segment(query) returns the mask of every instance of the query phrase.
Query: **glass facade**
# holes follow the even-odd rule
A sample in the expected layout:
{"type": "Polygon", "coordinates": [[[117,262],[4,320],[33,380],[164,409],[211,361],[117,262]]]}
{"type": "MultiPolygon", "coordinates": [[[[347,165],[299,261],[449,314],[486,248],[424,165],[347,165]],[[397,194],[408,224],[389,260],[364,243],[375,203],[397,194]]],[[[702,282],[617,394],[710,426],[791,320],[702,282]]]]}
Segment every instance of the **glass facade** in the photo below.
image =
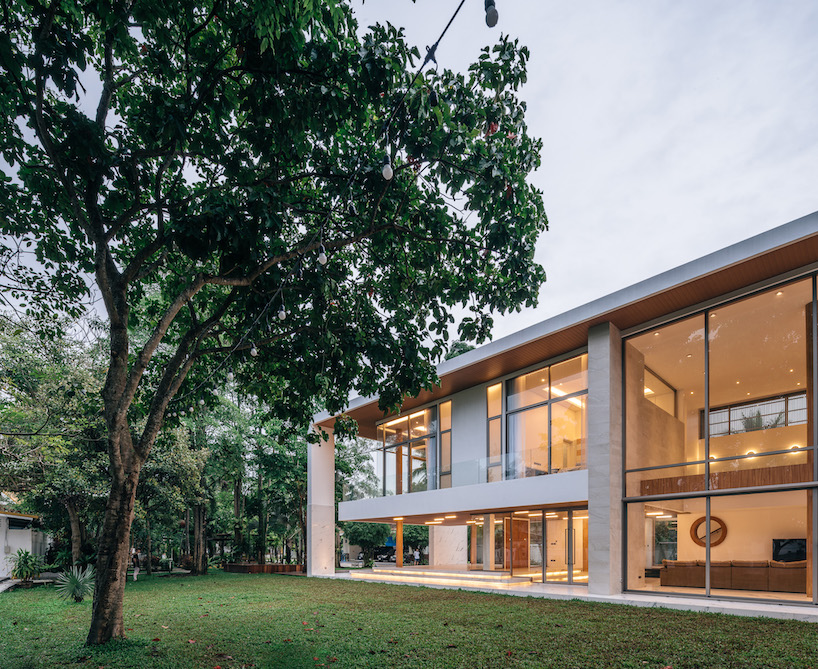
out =
{"type": "MultiPolygon", "coordinates": [[[[586,468],[587,420],[587,353],[511,379],[506,382],[506,418],[505,479],[523,478],[586,468]]],[[[490,434],[490,446],[495,443],[490,434]]]]}
{"type": "Polygon", "coordinates": [[[427,490],[434,477],[430,475],[430,454],[437,446],[437,407],[432,407],[390,421],[378,426],[378,448],[374,455],[375,467],[380,479],[379,491],[381,495],[394,495],[427,490]]]}
{"type": "Polygon", "coordinates": [[[812,601],[812,550],[814,523],[810,512],[815,478],[813,386],[815,353],[813,305],[816,299],[812,277],[764,290],[626,339],[623,343],[625,399],[625,465],[627,588],[690,594],[812,601]]]}

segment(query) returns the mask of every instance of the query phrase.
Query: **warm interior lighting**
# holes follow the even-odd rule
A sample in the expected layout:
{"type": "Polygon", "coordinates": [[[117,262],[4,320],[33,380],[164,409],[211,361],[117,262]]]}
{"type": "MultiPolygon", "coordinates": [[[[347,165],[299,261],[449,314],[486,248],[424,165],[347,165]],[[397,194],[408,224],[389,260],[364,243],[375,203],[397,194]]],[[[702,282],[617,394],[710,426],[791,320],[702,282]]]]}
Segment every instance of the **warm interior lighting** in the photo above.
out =
{"type": "Polygon", "coordinates": [[[657,517],[659,519],[669,519],[673,518],[673,516],[669,514],[665,514],[657,517]]]}
{"type": "Polygon", "coordinates": [[[393,521],[400,521],[404,520],[404,517],[395,517],[394,516],[393,521]]]}
{"type": "MultiPolygon", "coordinates": [[[[565,396],[567,393],[555,387],[552,387],[552,394],[561,397],[565,396]]],[[[568,399],[569,403],[573,404],[579,408],[583,407],[582,401],[577,398],[568,399]]]]}
{"type": "Polygon", "coordinates": [[[439,525],[443,523],[440,521],[426,521],[425,524],[428,525],[439,525]]]}
{"type": "Polygon", "coordinates": [[[423,410],[410,415],[409,418],[412,419],[419,417],[424,416],[426,412],[427,411],[423,410]]]}
{"type": "Polygon", "coordinates": [[[650,512],[648,512],[647,511],[646,516],[660,516],[664,514],[664,512],[662,511],[654,511],[650,512]]]}
{"type": "Polygon", "coordinates": [[[447,515],[443,517],[446,519],[453,519],[457,517],[456,515],[447,515]]]}
{"type": "Polygon", "coordinates": [[[393,420],[384,424],[384,427],[388,427],[396,424],[406,420],[406,418],[405,417],[401,417],[393,420]]]}
{"type": "Polygon", "coordinates": [[[586,516],[575,516],[574,515],[573,520],[586,520],[590,517],[586,516]]]}
{"type": "Polygon", "coordinates": [[[444,519],[444,517],[437,517],[433,519],[436,521],[443,521],[444,519]]]}
{"type": "Polygon", "coordinates": [[[660,333],[657,331],[658,332],[654,332],[654,336],[659,336],[660,333]]]}
{"type": "Polygon", "coordinates": [[[532,512],[528,513],[529,518],[530,517],[534,517],[542,515],[541,514],[541,512],[532,512]]]}
{"type": "Polygon", "coordinates": [[[494,521],[495,524],[502,524],[503,522],[502,518],[494,521]]]}
{"type": "Polygon", "coordinates": [[[519,515],[524,515],[529,513],[529,511],[527,510],[523,510],[519,511],[515,511],[514,514],[519,515]]]}
{"type": "Polygon", "coordinates": [[[783,292],[782,291],[778,291],[776,294],[776,296],[782,296],[783,294],[783,292]]]}
{"type": "Polygon", "coordinates": [[[793,444],[790,448],[790,450],[795,450],[801,448],[799,444],[793,444]]]}

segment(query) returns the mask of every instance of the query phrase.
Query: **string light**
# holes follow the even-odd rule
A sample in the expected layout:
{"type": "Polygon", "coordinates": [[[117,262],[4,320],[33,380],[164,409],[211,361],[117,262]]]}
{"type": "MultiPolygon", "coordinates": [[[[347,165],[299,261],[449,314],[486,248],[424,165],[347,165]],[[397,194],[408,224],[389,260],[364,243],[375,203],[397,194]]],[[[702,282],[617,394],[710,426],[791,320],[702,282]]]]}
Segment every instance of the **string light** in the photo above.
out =
{"type": "MultiPolygon", "coordinates": [[[[435,56],[436,49],[446,34],[465,3],[465,0],[461,0],[436,42],[431,47],[427,47],[427,55],[404,92],[400,101],[393,105],[392,109],[383,127],[383,136],[388,146],[389,143],[389,129],[399,109],[403,107],[404,101],[423,70],[429,62],[437,63],[435,56]]],[[[485,0],[486,22],[489,27],[494,27],[498,20],[498,13],[495,4],[495,0],[485,0]]],[[[389,182],[394,176],[394,171],[389,154],[385,154],[381,167],[381,172],[384,179],[389,182]]],[[[323,224],[320,230],[320,250],[317,260],[323,266],[328,260],[323,243],[323,224]]],[[[277,295],[283,292],[283,283],[270,299],[265,307],[252,324],[250,329],[258,323],[277,295]]],[[[365,160],[359,160],[358,165],[346,184],[347,191],[360,173],[361,167],[365,160]]],[[[432,106],[439,106],[439,96],[432,87],[429,97],[429,101],[432,106]]],[[[357,217],[358,213],[353,203],[349,202],[347,210],[350,216],[357,217]]],[[[277,315],[280,320],[285,320],[288,315],[283,303],[277,315]]],[[[236,352],[245,340],[246,333],[231,348],[231,353],[236,352]]],[[[231,368],[226,375],[227,381],[232,382],[235,377],[231,368]]],[[[300,279],[301,273],[301,267],[298,263],[295,269],[290,272],[291,277],[296,271],[300,279]]],[[[258,351],[253,344],[250,354],[255,357],[258,351]]],[[[186,395],[197,391],[201,384],[186,395]]],[[[227,361],[223,361],[217,368],[221,368],[227,361]]],[[[317,234],[312,237],[311,244],[315,241],[317,234]]],[[[185,412],[181,410],[181,416],[185,416],[185,412]]],[[[197,280],[195,274],[191,280],[197,280]]],[[[190,407],[191,415],[194,407],[190,407]]]]}
{"type": "Polygon", "coordinates": [[[393,177],[394,173],[389,155],[387,153],[384,157],[382,164],[382,176],[386,181],[390,181],[393,177]]]}
{"type": "Polygon", "coordinates": [[[199,405],[202,406],[204,406],[205,402],[204,398],[199,400],[199,405]]]}
{"type": "Polygon", "coordinates": [[[485,0],[486,22],[487,26],[491,28],[497,25],[499,15],[495,5],[495,0],[485,0]]]}

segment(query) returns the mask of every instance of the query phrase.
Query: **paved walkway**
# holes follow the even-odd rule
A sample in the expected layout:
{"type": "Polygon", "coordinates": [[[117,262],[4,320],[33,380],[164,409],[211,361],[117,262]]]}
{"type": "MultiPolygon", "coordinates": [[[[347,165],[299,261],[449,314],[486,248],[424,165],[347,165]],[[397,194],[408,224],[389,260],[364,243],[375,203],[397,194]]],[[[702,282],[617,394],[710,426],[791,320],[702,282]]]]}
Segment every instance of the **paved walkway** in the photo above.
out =
{"type": "Polygon", "coordinates": [[[477,577],[472,584],[465,584],[470,574],[478,574],[482,572],[465,572],[461,569],[449,567],[434,568],[424,567],[419,569],[423,573],[411,574],[415,568],[405,567],[398,573],[397,569],[382,570],[364,569],[338,573],[330,577],[447,589],[458,589],[526,597],[537,597],[566,600],[577,600],[663,608],[756,617],[760,616],[782,619],[791,619],[818,623],[818,606],[745,600],[739,601],[720,599],[661,595],[654,593],[624,593],[617,595],[600,595],[589,593],[587,586],[551,584],[536,582],[521,584],[510,579],[502,579],[492,582],[477,577]]]}

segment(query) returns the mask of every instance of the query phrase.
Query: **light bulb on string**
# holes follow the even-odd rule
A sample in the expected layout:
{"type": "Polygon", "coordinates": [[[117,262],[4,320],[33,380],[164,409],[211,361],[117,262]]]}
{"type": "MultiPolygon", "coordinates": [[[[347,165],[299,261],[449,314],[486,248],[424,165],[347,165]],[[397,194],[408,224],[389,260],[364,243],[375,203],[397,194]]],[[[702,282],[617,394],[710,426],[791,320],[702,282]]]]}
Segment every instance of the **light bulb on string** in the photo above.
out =
{"type": "Polygon", "coordinates": [[[205,404],[205,400],[204,399],[200,399],[199,401],[199,405],[202,406],[206,405],[205,404]]]}
{"type": "Polygon", "coordinates": [[[495,5],[495,0],[485,0],[485,8],[486,16],[485,18],[487,26],[491,28],[497,25],[499,15],[495,5]]]}
{"type": "Polygon", "coordinates": [[[327,264],[328,260],[323,243],[319,248],[319,254],[317,258],[318,261],[322,266],[327,264]]]}
{"type": "Polygon", "coordinates": [[[382,176],[386,181],[390,181],[393,177],[394,173],[389,155],[388,154],[384,156],[382,164],[382,176]]]}
{"type": "Polygon", "coordinates": [[[255,357],[258,355],[258,351],[255,345],[256,344],[253,344],[250,350],[250,353],[251,357],[255,357]]]}
{"type": "Polygon", "coordinates": [[[180,412],[182,417],[186,416],[186,412],[183,410],[180,412]]]}
{"type": "MultiPolygon", "coordinates": [[[[285,320],[287,316],[287,312],[284,305],[282,303],[280,310],[279,310],[277,315],[278,315],[279,320],[285,320]]],[[[320,261],[320,256],[319,258],[319,263],[320,261]]]]}
{"type": "Polygon", "coordinates": [[[234,374],[232,370],[231,370],[227,372],[226,377],[229,382],[232,382],[234,379],[234,374]]]}
{"type": "Polygon", "coordinates": [[[189,407],[189,411],[192,415],[194,411],[194,407],[192,406],[189,407]]]}

